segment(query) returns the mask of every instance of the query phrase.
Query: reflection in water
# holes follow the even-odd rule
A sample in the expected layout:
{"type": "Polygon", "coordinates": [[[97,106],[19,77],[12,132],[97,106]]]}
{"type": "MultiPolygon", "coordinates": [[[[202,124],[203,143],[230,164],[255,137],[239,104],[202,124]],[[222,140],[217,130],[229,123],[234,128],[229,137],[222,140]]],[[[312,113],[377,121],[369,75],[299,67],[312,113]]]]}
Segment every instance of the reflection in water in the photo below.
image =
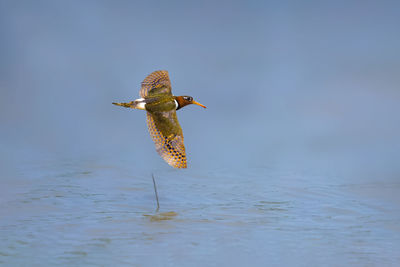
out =
{"type": "Polygon", "coordinates": [[[152,222],[156,221],[171,220],[175,218],[175,217],[179,214],[173,211],[169,211],[171,212],[165,212],[157,213],[153,215],[144,214],[143,216],[148,217],[152,222]]]}

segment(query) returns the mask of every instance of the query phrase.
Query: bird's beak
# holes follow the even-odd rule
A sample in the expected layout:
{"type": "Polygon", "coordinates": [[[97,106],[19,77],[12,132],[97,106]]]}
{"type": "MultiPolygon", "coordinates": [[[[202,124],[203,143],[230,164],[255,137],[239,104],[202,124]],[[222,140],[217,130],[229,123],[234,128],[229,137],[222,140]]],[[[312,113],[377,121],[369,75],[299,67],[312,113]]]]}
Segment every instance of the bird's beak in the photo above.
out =
{"type": "Polygon", "coordinates": [[[195,101],[192,101],[192,104],[195,104],[204,108],[205,108],[207,107],[195,101]]]}

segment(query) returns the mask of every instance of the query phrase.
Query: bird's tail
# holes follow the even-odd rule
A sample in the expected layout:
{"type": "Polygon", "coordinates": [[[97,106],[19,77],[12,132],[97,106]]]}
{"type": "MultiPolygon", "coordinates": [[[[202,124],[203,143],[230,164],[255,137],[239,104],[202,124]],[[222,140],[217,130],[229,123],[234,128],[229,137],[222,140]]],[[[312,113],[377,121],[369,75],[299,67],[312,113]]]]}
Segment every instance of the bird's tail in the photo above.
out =
{"type": "Polygon", "coordinates": [[[142,101],[138,99],[139,100],[132,101],[128,103],[117,103],[113,102],[112,104],[119,106],[126,107],[126,108],[139,109],[144,110],[145,108],[144,109],[145,104],[144,101],[142,101]]]}

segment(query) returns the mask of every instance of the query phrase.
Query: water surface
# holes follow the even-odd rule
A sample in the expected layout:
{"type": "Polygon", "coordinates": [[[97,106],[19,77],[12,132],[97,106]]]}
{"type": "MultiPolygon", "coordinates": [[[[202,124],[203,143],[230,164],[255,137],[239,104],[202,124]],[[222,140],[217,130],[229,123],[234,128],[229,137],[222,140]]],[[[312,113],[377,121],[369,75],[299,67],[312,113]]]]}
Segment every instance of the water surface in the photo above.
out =
{"type": "Polygon", "coordinates": [[[230,265],[241,266],[246,264],[275,266],[282,265],[307,266],[311,265],[338,266],[348,265],[365,266],[397,266],[400,262],[400,213],[398,202],[399,183],[394,181],[379,182],[368,179],[355,182],[338,177],[302,171],[284,170],[277,168],[253,168],[236,170],[218,169],[203,171],[165,169],[154,173],[157,182],[161,208],[157,213],[151,173],[136,173],[131,166],[116,162],[107,164],[90,161],[71,161],[36,160],[35,164],[26,164],[16,176],[3,179],[0,215],[0,264],[11,265],[69,266],[76,265],[175,266],[179,265],[212,266],[230,265]]]}

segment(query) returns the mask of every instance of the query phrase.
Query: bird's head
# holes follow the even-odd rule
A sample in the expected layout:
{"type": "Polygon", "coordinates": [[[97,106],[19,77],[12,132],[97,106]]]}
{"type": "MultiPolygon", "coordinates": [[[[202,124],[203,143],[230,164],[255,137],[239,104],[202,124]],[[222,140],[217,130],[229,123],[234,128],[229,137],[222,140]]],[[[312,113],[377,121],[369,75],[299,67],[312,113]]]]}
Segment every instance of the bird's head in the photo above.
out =
{"type": "Polygon", "coordinates": [[[193,100],[193,97],[189,96],[178,96],[174,98],[177,101],[178,105],[177,110],[187,105],[191,104],[195,104],[204,108],[206,108],[207,107],[193,100]]]}

